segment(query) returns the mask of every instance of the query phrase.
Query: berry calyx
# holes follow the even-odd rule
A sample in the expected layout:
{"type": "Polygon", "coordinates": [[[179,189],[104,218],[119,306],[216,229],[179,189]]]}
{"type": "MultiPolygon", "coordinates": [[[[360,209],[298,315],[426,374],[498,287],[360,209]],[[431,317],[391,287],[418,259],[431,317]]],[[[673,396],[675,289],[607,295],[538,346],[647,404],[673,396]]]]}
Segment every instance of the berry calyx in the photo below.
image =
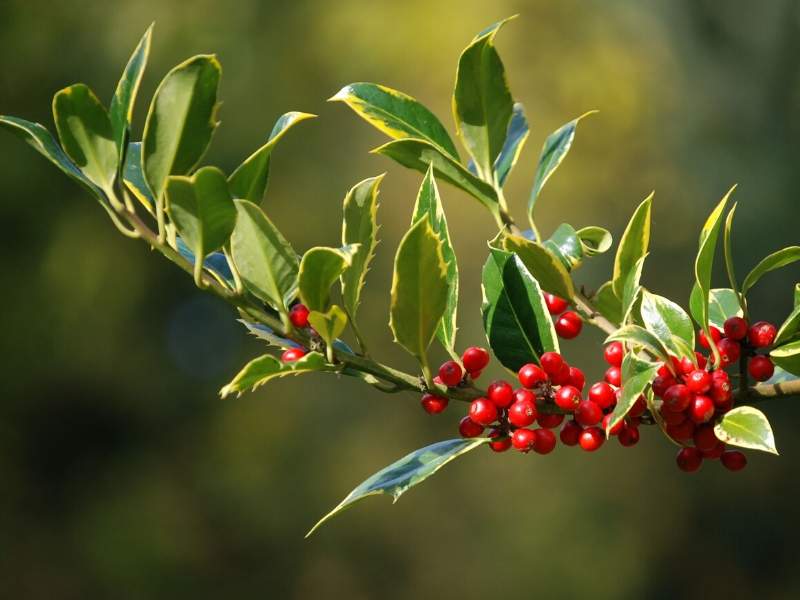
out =
{"type": "Polygon", "coordinates": [[[532,363],[529,363],[520,368],[518,375],[519,380],[523,387],[531,389],[535,387],[536,385],[547,381],[548,377],[546,372],[542,368],[537,365],[532,363]]]}
{"type": "Polygon", "coordinates": [[[712,377],[710,373],[704,370],[697,369],[692,371],[686,376],[685,381],[686,385],[690,391],[700,394],[706,393],[711,389],[712,383],[712,377]]]}
{"type": "Polygon", "coordinates": [[[558,375],[561,370],[564,363],[563,359],[559,353],[555,352],[546,352],[541,355],[540,360],[541,367],[545,372],[545,373],[551,377],[558,375]]]}
{"type": "Polygon", "coordinates": [[[469,417],[475,422],[481,425],[486,426],[497,420],[498,416],[498,409],[488,398],[480,397],[471,402],[469,410],[469,417]]]}
{"type": "Polygon", "coordinates": [[[554,400],[557,406],[563,410],[570,412],[575,411],[581,401],[581,395],[577,388],[569,385],[564,385],[557,391],[554,397],[554,400]]]}
{"type": "Polygon", "coordinates": [[[447,397],[427,393],[422,396],[421,403],[422,408],[429,414],[438,414],[442,412],[447,408],[449,401],[447,397]]]}
{"type": "Polygon", "coordinates": [[[746,321],[744,318],[737,316],[733,316],[726,320],[723,325],[723,329],[726,337],[735,341],[739,341],[745,338],[748,333],[748,326],[746,321]]]}
{"type": "Polygon", "coordinates": [[[508,410],[508,419],[511,424],[517,427],[523,428],[532,424],[536,421],[538,414],[537,408],[535,402],[525,399],[515,401],[508,410]]]}
{"type": "Polygon", "coordinates": [[[298,303],[291,308],[289,312],[289,317],[290,321],[295,328],[302,329],[308,327],[309,325],[308,317],[310,313],[309,309],[304,304],[298,303]]]}
{"type": "Polygon", "coordinates": [[[774,365],[769,357],[760,355],[758,355],[751,358],[748,364],[748,373],[757,381],[762,382],[771,378],[774,373],[774,365]]]}
{"type": "Polygon", "coordinates": [[[604,359],[611,367],[621,367],[624,354],[624,348],[622,343],[618,341],[614,341],[604,347],[604,359]]]}
{"type": "Polygon", "coordinates": [[[462,355],[462,362],[465,368],[474,379],[478,377],[472,373],[478,373],[484,369],[490,362],[490,357],[488,351],[484,348],[472,346],[466,349],[462,355]]]}
{"type": "Polygon", "coordinates": [[[579,437],[579,444],[582,449],[588,452],[592,452],[598,450],[603,444],[605,440],[605,434],[599,427],[590,427],[582,431],[579,437]]]}
{"type": "Polygon", "coordinates": [[[549,429],[538,429],[534,431],[535,436],[533,448],[536,453],[544,455],[552,452],[556,445],[556,438],[554,433],[549,429]]]}
{"type": "Polygon", "coordinates": [[[459,432],[462,437],[467,438],[471,438],[480,436],[484,430],[483,426],[473,421],[469,416],[464,416],[459,423],[459,432]]]}
{"type": "Polygon", "coordinates": [[[512,438],[499,429],[493,429],[488,436],[493,440],[488,443],[491,450],[499,453],[507,451],[512,446],[512,438]],[[499,438],[501,439],[494,439],[499,438]]]}
{"type": "Polygon", "coordinates": [[[461,382],[463,375],[463,371],[460,365],[455,360],[449,360],[441,365],[438,372],[438,376],[443,384],[449,387],[457,386],[461,382]]]}
{"type": "Polygon", "coordinates": [[[521,452],[526,453],[533,449],[536,436],[533,430],[521,428],[513,432],[511,439],[513,447],[521,452]]]}
{"type": "Polygon", "coordinates": [[[606,382],[618,388],[621,384],[621,368],[614,366],[607,368],[604,378],[606,382]]]}
{"type": "Polygon", "coordinates": [[[591,386],[588,393],[588,399],[596,403],[603,410],[607,409],[615,405],[616,401],[616,395],[612,387],[607,382],[598,382],[591,386]]]}
{"type": "Polygon", "coordinates": [[[552,315],[557,315],[565,311],[568,307],[568,303],[565,299],[544,291],[543,296],[549,312],[552,315]]]}
{"type": "Polygon", "coordinates": [[[667,409],[674,412],[682,412],[688,408],[692,399],[692,395],[688,387],[682,384],[674,384],[666,390],[663,396],[664,404],[667,409]]]}
{"type": "Polygon", "coordinates": [[[505,408],[511,405],[514,400],[514,396],[513,389],[508,382],[500,380],[501,381],[496,381],[489,385],[487,392],[487,395],[490,401],[498,408],[505,408]]]}
{"type": "Polygon", "coordinates": [[[748,340],[751,345],[756,348],[764,348],[770,346],[774,342],[777,332],[776,326],[766,321],[760,321],[753,324],[748,331],[748,340]]]}
{"type": "Polygon", "coordinates": [[[747,462],[746,456],[742,452],[736,451],[728,451],[721,454],[720,460],[724,467],[731,471],[738,471],[742,469],[746,466],[747,462]]]}
{"type": "Polygon", "coordinates": [[[676,457],[676,462],[679,469],[687,473],[697,471],[701,466],[703,459],[701,452],[697,448],[689,447],[683,447],[678,453],[676,457]]]}
{"type": "Polygon", "coordinates": [[[563,444],[569,446],[574,446],[578,444],[580,435],[582,431],[582,429],[575,421],[571,420],[566,422],[560,432],[559,436],[563,444]]]}
{"type": "Polygon", "coordinates": [[[585,427],[591,427],[598,424],[603,418],[603,412],[599,405],[590,400],[582,400],[577,406],[575,410],[575,420],[581,425],[585,427]]]}
{"type": "Polygon", "coordinates": [[[566,311],[558,317],[554,324],[557,335],[565,339],[573,339],[579,335],[582,329],[583,322],[580,316],[573,311],[566,311]]]}
{"type": "Polygon", "coordinates": [[[300,359],[306,354],[306,350],[302,348],[289,348],[282,353],[281,357],[281,361],[285,363],[295,362],[300,359]]]}

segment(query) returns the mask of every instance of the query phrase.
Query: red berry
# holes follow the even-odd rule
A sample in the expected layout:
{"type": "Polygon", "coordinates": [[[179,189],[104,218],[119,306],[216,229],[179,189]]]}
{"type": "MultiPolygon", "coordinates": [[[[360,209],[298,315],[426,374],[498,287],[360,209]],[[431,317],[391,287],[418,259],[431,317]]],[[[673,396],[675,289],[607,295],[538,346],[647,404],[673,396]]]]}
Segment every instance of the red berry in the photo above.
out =
{"type": "Polygon", "coordinates": [[[619,443],[624,447],[629,447],[633,446],[638,443],[640,436],[639,431],[637,427],[626,426],[619,432],[618,437],[619,443]]]}
{"type": "Polygon", "coordinates": [[[568,303],[565,299],[545,291],[543,294],[549,313],[553,315],[557,315],[565,311],[568,307],[568,303]]]}
{"type": "Polygon", "coordinates": [[[711,397],[717,407],[725,406],[732,400],[733,392],[729,377],[725,371],[717,370],[712,373],[712,380],[711,397]]]}
{"type": "Polygon", "coordinates": [[[726,320],[723,325],[725,336],[735,341],[741,340],[747,336],[748,330],[747,322],[742,317],[734,316],[726,320]]]}
{"type": "Polygon", "coordinates": [[[667,389],[678,382],[670,375],[666,376],[662,376],[658,375],[654,380],[652,384],[652,388],[655,395],[662,398],[667,389]]]}
{"type": "Polygon", "coordinates": [[[575,410],[581,401],[581,396],[579,391],[574,386],[564,385],[558,389],[554,397],[555,404],[563,410],[571,412],[575,410]]]}
{"type": "Polygon", "coordinates": [[[561,430],[559,437],[564,445],[571,446],[577,445],[582,429],[575,421],[571,420],[566,422],[561,430]]]}
{"type": "Polygon", "coordinates": [[[595,451],[601,447],[605,440],[605,434],[599,427],[590,427],[582,431],[579,437],[579,443],[582,449],[589,452],[595,451]]]}
{"type": "Polygon", "coordinates": [[[718,344],[718,349],[721,360],[721,366],[724,367],[739,361],[741,350],[740,344],[737,342],[724,337],[718,344]]]}
{"type": "Polygon", "coordinates": [[[621,367],[624,353],[624,348],[622,343],[618,341],[615,341],[604,347],[604,359],[610,366],[617,367],[621,367]]]}
{"type": "Polygon", "coordinates": [[[578,336],[582,329],[583,322],[579,315],[572,311],[566,311],[555,321],[555,330],[557,335],[565,339],[572,339],[578,336]]]}
{"type": "Polygon", "coordinates": [[[619,367],[613,366],[607,369],[605,373],[605,381],[610,384],[617,387],[621,386],[621,371],[619,367]]]}
{"type": "Polygon", "coordinates": [[[447,397],[440,396],[428,393],[427,393],[422,396],[421,403],[422,408],[429,414],[437,414],[443,412],[448,405],[449,401],[447,397]]]}
{"type": "Polygon", "coordinates": [[[692,399],[692,395],[688,387],[682,384],[675,384],[666,390],[663,396],[664,406],[669,410],[675,412],[682,412],[688,408],[692,399]]]}
{"type": "Polygon", "coordinates": [[[500,380],[501,381],[496,381],[489,385],[487,392],[487,396],[492,403],[499,408],[505,408],[511,405],[514,400],[513,388],[511,386],[508,382],[500,380]]]}
{"type": "Polygon", "coordinates": [[[693,437],[695,446],[702,451],[708,451],[713,449],[719,442],[715,434],[713,425],[709,424],[699,425],[695,430],[693,437]]]}
{"type": "MultiPolygon", "coordinates": [[[[710,349],[711,347],[709,342],[704,331],[700,330],[698,333],[698,341],[701,346],[706,349],[710,349]]],[[[713,326],[709,326],[711,337],[716,344],[720,341],[722,337],[722,333],[717,327],[713,326]]]]}
{"type": "Polygon", "coordinates": [[[609,435],[618,435],[624,427],[624,420],[619,420],[610,430],[608,427],[611,421],[612,415],[607,413],[602,419],[602,429],[608,432],[609,435]]]}
{"type": "Polygon", "coordinates": [[[561,368],[557,374],[551,377],[551,383],[554,385],[568,385],[571,379],[570,374],[570,366],[565,362],[563,362],[561,368]]]}
{"type": "Polygon", "coordinates": [[[758,355],[751,358],[748,365],[748,373],[757,381],[763,382],[771,378],[774,372],[774,365],[769,357],[760,355],[758,355]]]}
{"type": "Polygon", "coordinates": [[[746,456],[742,452],[736,451],[723,452],[720,459],[724,467],[731,471],[738,471],[742,469],[746,466],[747,462],[746,456]]]}
{"type": "Polygon", "coordinates": [[[478,372],[485,368],[489,364],[490,358],[489,354],[486,349],[479,347],[468,347],[462,355],[462,362],[466,370],[471,373],[474,372],[478,372]]]}
{"type": "Polygon", "coordinates": [[[302,348],[289,348],[282,353],[281,358],[281,362],[287,363],[294,362],[302,358],[306,354],[306,350],[302,348]]]}
{"type": "Polygon", "coordinates": [[[553,451],[556,445],[556,438],[554,433],[549,429],[538,429],[534,431],[535,437],[533,449],[539,454],[545,455],[553,451]]]}
{"type": "Polygon", "coordinates": [[[685,447],[678,452],[676,459],[677,465],[679,469],[685,472],[692,472],[696,471],[700,468],[703,459],[701,453],[697,448],[685,447]]]}
{"type": "Polygon", "coordinates": [[[486,398],[480,397],[471,402],[469,410],[469,415],[472,420],[481,425],[487,426],[497,420],[498,416],[498,409],[493,403],[486,398]]]}
{"type": "Polygon", "coordinates": [[[695,355],[697,363],[697,367],[700,369],[705,369],[707,365],[707,359],[704,355],[699,352],[695,351],[695,355]]]}
{"type": "Polygon", "coordinates": [[[291,322],[294,327],[301,329],[308,327],[309,323],[308,318],[310,312],[308,308],[303,304],[298,303],[291,308],[289,312],[289,317],[291,322]]]}
{"type": "Polygon", "coordinates": [[[647,407],[646,400],[644,396],[640,395],[634,403],[630,410],[629,409],[628,416],[631,418],[637,418],[643,415],[647,407]]]}
{"type": "Polygon", "coordinates": [[[694,363],[690,358],[686,357],[682,357],[680,361],[680,365],[678,371],[682,375],[686,375],[697,369],[694,363]]]}
{"type": "Polygon", "coordinates": [[[543,428],[550,429],[556,428],[563,422],[564,418],[564,414],[553,413],[548,414],[539,414],[536,420],[538,425],[543,428]]]}
{"type": "Polygon", "coordinates": [[[576,388],[581,392],[585,386],[585,375],[579,368],[570,366],[569,369],[569,385],[570,385],[576,388]]]}
{"type": "Polygon", "coordinates": [[[526,427],[534,423],[538,415],[537,408],[535,402],[528,400],[518,400],[510,406],[508,413],[508,419],[511,424],[517,427],[526,427]]]}
{"type": "Polygon", "coordinates": [[[551,377],[555,375],[558,375],[562,368],[564,361],[560,354],[555,352],[544,352],[540,358],[540,364],[545,373],[551,377]]]}
{"type": "Polygon", "coordinates": [[[685,419],[683,422],[677,425],[667,425],[666,431],[669,436],[678,441],[684,441],[691,440],[693,436],[695,425],[690,419],[685,419]]]}
{"type": "Polygon", "coordinates": [[[511,437],[506,435],[502,430],[495,429],[490,432],[489,436],[493,441],[489,442],[490,449],[498,453],[507,451],[511,446],[512,442],[511,437]],[[493,439],[495,438],[501,438],[499,439],[493,439]]]}
{"type": "Polygon", "coordinates": [[[752,325],[748,331],[748,338],[750,345],[756,348],[762,348],[770,346],[774,342],[777,332],[777,328],[772,324],[766,321],[759,321],[752,325]]]}
{"type": "Polygon", "coordinates": [[[471,438],[480,436],[484,430],[483,426],[473,421],[469,416],[464,416],[459,423],[459,432],[462,437],[471,438]]]}
{"type": "Polygon", "coordinates": [[[439,369],[438,374],[443,384],[449,387],[457,386],[461,382],[463,375],[463,371],[460,365],[455,360],[449,360],[442,364],[439,369]]]}
{"type": "Polygon", "coordinates": [[[603,413],[601,407],[590,400],[585,400],[580,402],[575,410],[575,420],[581,425],[585,427],[589,427],[599,424],[603,417],[603,413]]]}
{"type": "Polygon", "coordinates": [[[535,403],[536,399],[535,395],[530,391],[523,388],[519,388],[513,391],[513,398],[514,402],[521,401],[529,401],[535,403]]]}
{"type": "Polygon", "coordinates": [[[521,428],[513,432],[511,440],[515,449],[525,453],[529,452],[534,446],[536,436],[533,430],[521,428]]]}
{"type": "Polygon", "coordinates": [[[690,372],[685,379],[686,385],[691,392],[703,394],[707,392],[711,389],[712,381],[712,377],[710,373],[704,370],[697,369],[690,372]]]}
{"type": "Polygon", "coordinates": [[[702,455],[704,459],[708,459],[713,460],[719,459],[725,450],[725,444],[718,442],[714,447],[709,450],[701,450],[702,455]]]}
{"type": "Polygon", "coordinates": [[[689,418],[696,423],[706,423],[714,416],[715,406],[713,401],[710,397],[703,395],[696,395],[692,400],[689,409],[689,418]]]}
{"type": "Polygon", "coordinates": [[[676,426],[682,424],[686,420],[686,416],[684,412],[674,412],[670,410],[665,406],[662,406],[659,412],[663,419],[665,423],[669,426],[676,426]]]}
{"type": "Polygon", "coordinates": [[[614,391],[608,383],[604,382],[598,382],[591,386],[588,393],[588,399],[594,402],[604,410],[609,408],[616,403],[616,396],[614,391]]]}
{"type": "Polygon", "coordinates": [[[476,371],[469,371],[468,373],[469,377],[473,380],[477,380],[481,375],[482,374],[482,370],[478,370],[476,371]]]}
{"type": "Polygon", "coordinates": [[[530,363],[520,368],[518,375],[519,380],[522,385],[527,388],[534,388],[536,385],[547,381],[548,377],[544,370],[537,365],[530,363]]]}

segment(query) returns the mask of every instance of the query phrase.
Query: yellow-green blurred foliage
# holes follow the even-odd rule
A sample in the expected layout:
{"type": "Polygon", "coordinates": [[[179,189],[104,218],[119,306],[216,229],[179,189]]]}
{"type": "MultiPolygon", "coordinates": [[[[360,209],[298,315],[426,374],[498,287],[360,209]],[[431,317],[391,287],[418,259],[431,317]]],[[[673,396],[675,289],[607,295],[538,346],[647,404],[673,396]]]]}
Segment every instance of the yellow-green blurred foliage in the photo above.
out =
{"type": "MultiPolygon", "coordinates": [[[[674,467],[674,447],[650,428],[634,450],[610,444],[594,456],[560,446],[552,456],[494,455],[483,449],[453,464],[392,507],[386,498],[368,500],[303,541],[307,528],[364,477],[414,448],[455,435],[460,405],[433,419],[422,412],[413,396],[385,396],[357,383],[322,375],[275,383],[237,400],[219,401],[217,390],[260,346],[240,329],[228,307],[195,291],[189,278],[143,246],[120,238],[91,199],[18,140],[3,134],[0,138],[0,235],[2,395],[0,417],[0,597],[21,599],[146,598],[475,598],[496,596],[563,598],[787,598],[800,596],[796,546],[800,412],[789,399],[766,405],[783,456],[751,455],[749,469],[732,476],[715,463],[688,477],[674,467]]],[[[373,1],[146,0],[134,2],[3,0],[0,4],[0,112],[50,124],[49,97],[63,86],[83,80],[107,100],[130,51],[149,22],[156,20],[154,47],[137,111],[136,134],[140,135],[147,100],[167,68],[193,53],[217,51],[224,66],[222,123],[207,160],[228,170],[263,141],[279,113],[301,109],[321,116],[292,130],[276,151],[265,209],[299,249],[338,242],[342,194],[357,180],[388,170],[380,200],[381,244],[364,300],[361,325],[381,359],[411,369],[414,363],[392,344],[387,322],[391,260],[410,215],[419,176],[366,152],[384,139],[342,105],[324,102],[347,82],[376,81],[407,92],[429,105],[451,128],[450,97],[458,54],[478,30],[506,15],[521,13],[497,38],[516,100],[524,101],[533,131],[508,188],[514,214],[521,220],[541,141],[557,126],[592,108],[601,112],[581,124],[573,150],[539,198],[541,226],[547,232],[562,222],[605,225],[618,237],[635,205],[655,188],[653,240],[643,282],[655,291],[685,302],[689,292],[697,232],[708,211],[733,182],[739,182],[735,253],[741,274],[772,249],[797,242],[800,129],[800,8],[795,0],[765,2],[693,0],[373,1]]],[[[442,190],[461,269],[460,345],[481,343],[479,273],[494,226],[474,200],[444,185],[442,190]]],[[[789,309],[798,268],[765,277],[752,296],[755,316],[779,321],[789,309]]],[[[599,376],[601,335],[593,331],[563,346],[569,359],[599,376]]],[[[577,277],[590,288],[607,279],[612,261],[607,255],[584,266],[577,277]]]]}

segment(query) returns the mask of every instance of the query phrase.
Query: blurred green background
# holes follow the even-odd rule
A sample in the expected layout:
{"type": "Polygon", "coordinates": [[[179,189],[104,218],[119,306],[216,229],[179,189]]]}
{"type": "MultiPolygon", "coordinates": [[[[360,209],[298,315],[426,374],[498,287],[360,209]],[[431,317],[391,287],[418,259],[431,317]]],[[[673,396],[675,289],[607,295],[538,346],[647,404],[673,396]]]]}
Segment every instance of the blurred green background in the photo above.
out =
{"type": "MultiPolygon", "coordinates": [[[[711,463],[690,477],[674,468],[674,447],[650,428],[632,451],[612,443],[593,456],[561,446],[549,457],[474,452],[391,506],[388,498],[371,499],[339,517],[306,542],[305,531],[364,477],[411,450],[454,435],[463,407],[455,406],[437,418],[425,416],[413,396],[386,396],[357,383],[319,375],[271,385],[237,400],[220,402],[216,391],[261,347],[240,328],[227,306],[196,291],[189,278],[143,246],[121,238],[91,199],[21,142],[6,134],[0,136],[2,311],[0,315],[3,388],[0,422],[0,597],[42,599],[125,598],[476,598],[510,593],[516,597],[671,598],[800,598],[796,548],[800,412],[789,398],[767,404],[782,457],[751,454],[749,469],[734,475],[711,463]]],[[[224,66],[222,122],[207,160],[229,170],[265,139],[279,113],[299,109],[321,115],[289,133],[276,152],[265,209],[299,249],[338,242],[341,199],[353,182],[383,172],[381,244],[362,310],[363,328],[382,359],[411,370],[413,363],[393,344],[386,324],[392,255],[410,217],[419,176],[366,152],[384,139],[343,106],[324,101],[351,81],[376,81],[410,93],[431,107],[451,128],[450,97],[458,54],[476,32],[502,17],[521,13],[497,38],[516,100],[524,101],[533,130],[507,193],[520,221],[542,139],[559,125],[592,108],[601,112],[581,124],[573,151],[539,199],[541,226],[547,233],[560,223],[605,225],[618,237],[635,205],[655,188],[654,231],[643,283],[686,304],[697,235],[706,214],[732,183],[739,182],[735,250],[740,275],[773,249],[797,242],[800,124],[800,4],[793,0],[758,3],[741,0],[535,1],[276,2],[147,0],[134,2],[1,0],[0,5],[0,111],[51,125],[50,96],[68,83],[87,82],[107,101],[129,53],[150,21],[157,21],[151,61],[137,107],[136,132],[140,135],[147,100],[168,68],[193,53],[217,52],[224,66]]],[[[478,203],[452,188],[442,188],[461,269],[460,345],[481,344],[479,272],[494,225],[478,203]]],[[[752,298],[755,316],[779,321],[787,314],[799,270],[790,268],[766,277],[752,298]]],[[[596,378],[602,371],[599,333],[591,331],[564,346],[568,358],[596,378]]],[[[609,277],[611,256],[585,264],[577,278],[591,288],[609,277]]]]}

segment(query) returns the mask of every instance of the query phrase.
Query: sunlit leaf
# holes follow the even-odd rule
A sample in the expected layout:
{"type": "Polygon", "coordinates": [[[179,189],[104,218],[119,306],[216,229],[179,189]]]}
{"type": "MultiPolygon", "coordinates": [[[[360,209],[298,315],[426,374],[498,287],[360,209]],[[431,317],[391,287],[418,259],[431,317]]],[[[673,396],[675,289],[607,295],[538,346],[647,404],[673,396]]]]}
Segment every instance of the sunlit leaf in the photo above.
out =
{"type": "Polygon", "coordinates": [[[342,248],[314,247],[306,251],[300,263],[299,272],[299,296],[310,311],[326,311],[330,302],[330,290],[347,268],[351,266],[354,254],[358,252],[359,248],[357,244],[355,247],[349,246],[342,248]]]}
{"type": "Polygon", "coordinates": [[[762,412],[752,406],[741,406],[728,411],[714,428],[715,436],[724,443],[735,446],[778,454],[775,444],[774,436],[768,420],[762,412]]]}
{"type": "Polygon", "coordinates": [[[642,292],[641,315],[646,328],[659,338],[671,353],[679,357],[692,357],[695,342],[694,327],[688,314],[678,305],[665,297],[653,294],[645,290],[642,292]],[[683,340],[683,344],[675,342],[675,338],[683,340]]]}
{"type": "Polygon", "coordinates": [[[590,226],[579,229],[576,233],[581,243],[584,256],[589,257],[605,253],[610,249],[613,244],[613,238],[610,232],[604,228],[597,226],[590,226]]]}
{"type": "Polygon", "coordinates": [[[777,346],[789,341],[796,336],[800,330],[800,284],[796,284],[794,295],[795,298],[793,310],[783,323],[778,330],[774,343],[777,346]]]}
{"type": "Polygon", "coordinates": [[[271,355],[264,355],[249,362],[234,378],[231,382],[222,388],[219,395],[224,398],[234,394],[240,395],[247,390],[253,390],[273,379],[292,375],[296,375],[316,371],[331,370],[335,368],[326,363],[324,356],[316,352],[309,352],[297,361],[286,363],[271,355]]]}
{"type": "Polygon", "coordinates": [[[623,359],[622,368],[622,382],[621,393],[605,428],[606,433],[609,437],[609,431],[617,425],[628,413],[642,394],[647,386],[652,382],[656,375],[659,365],[648,362],[635,357],[633,353],[627,353],[623,359]]]}
{"type": "Polygon", "coordinates": [[[505,141],[502,149],[494,164],[494,171],[498,182],[500,186],[504,185],[509,174],[515,165],[517,161],[529,134],[529,127],[522,104],[517,102],[513,107],[513,111],[505,141]]]}
{"type": "Polygon", "coordinates": [[[623,321],[622,303],[613,290],[612,282],[608,281],[601,286],[594,295],[593,300],[594,306],[599,313],[612,323],[619,324],[623,321]]]}
{"type": "MultiPolygon", "coordinates": [[[[738,297],[732,289],[728,288],[715,288],[710,290],[708,297],[708,323],[722,330],[725,321],[732,316],[743,316],[743,312],[739,303],[738,297]]],[[[695,321],[699,324],[703,316],[702,309],[703,297],[701,292],[696,283],[692,290],[690,298],[690,313],[695,321]]]]}
{"type": "Polygon", "coordinates": [[[775,365],[795,375],[800,376],[800,340],[798,340],[773,349],[770,353],[770,357],[775,365]]]}
{"type": "Polygon", "coordinates": [[[788,265],[800,260],[800,246],[791,246],[780,250],[764,258],[746,277],[742,285],[742,295],[747,294],[752,287],[759,281],[762,276],[769,272],[788,265]]]}
{"type": "Polygon", "coordinates": [[[604,343],[608,343],[613,341],[628,342],[646,349],[652,353],[663,362],[669,362],[668,356],[668,352],[662,341],[652,333],[639,325],[631,324],[626,325],[607,337],[604,343]]]}
{"type": "Polygon", "coordinates": [[[554,232],[550,238],[543,243],[544,246],[559,258],[569,272],[579,267],[584,257],[582,244],[575,229],[570,225],[566,223],[562,223],[554,232]]]}
{"type": "Polygon", "coordinates": [[[543,290],[568,300],[574,297],[574,286],[568,271],[560,260],[549,250],[543,246],[516,235],[508,235],[503,237],[503,249],[516,254],[525,266],[536,279],[543,290]]]}
{"type": "Polygon", "coordinates": [[[612,281],[615,294],[621,299],[628,274],[642,257],[646,255],[648,251],[650,235],[651,207],[654,193],[651,193],[635,210],[620,240],[615,258],[612,281]]]}

